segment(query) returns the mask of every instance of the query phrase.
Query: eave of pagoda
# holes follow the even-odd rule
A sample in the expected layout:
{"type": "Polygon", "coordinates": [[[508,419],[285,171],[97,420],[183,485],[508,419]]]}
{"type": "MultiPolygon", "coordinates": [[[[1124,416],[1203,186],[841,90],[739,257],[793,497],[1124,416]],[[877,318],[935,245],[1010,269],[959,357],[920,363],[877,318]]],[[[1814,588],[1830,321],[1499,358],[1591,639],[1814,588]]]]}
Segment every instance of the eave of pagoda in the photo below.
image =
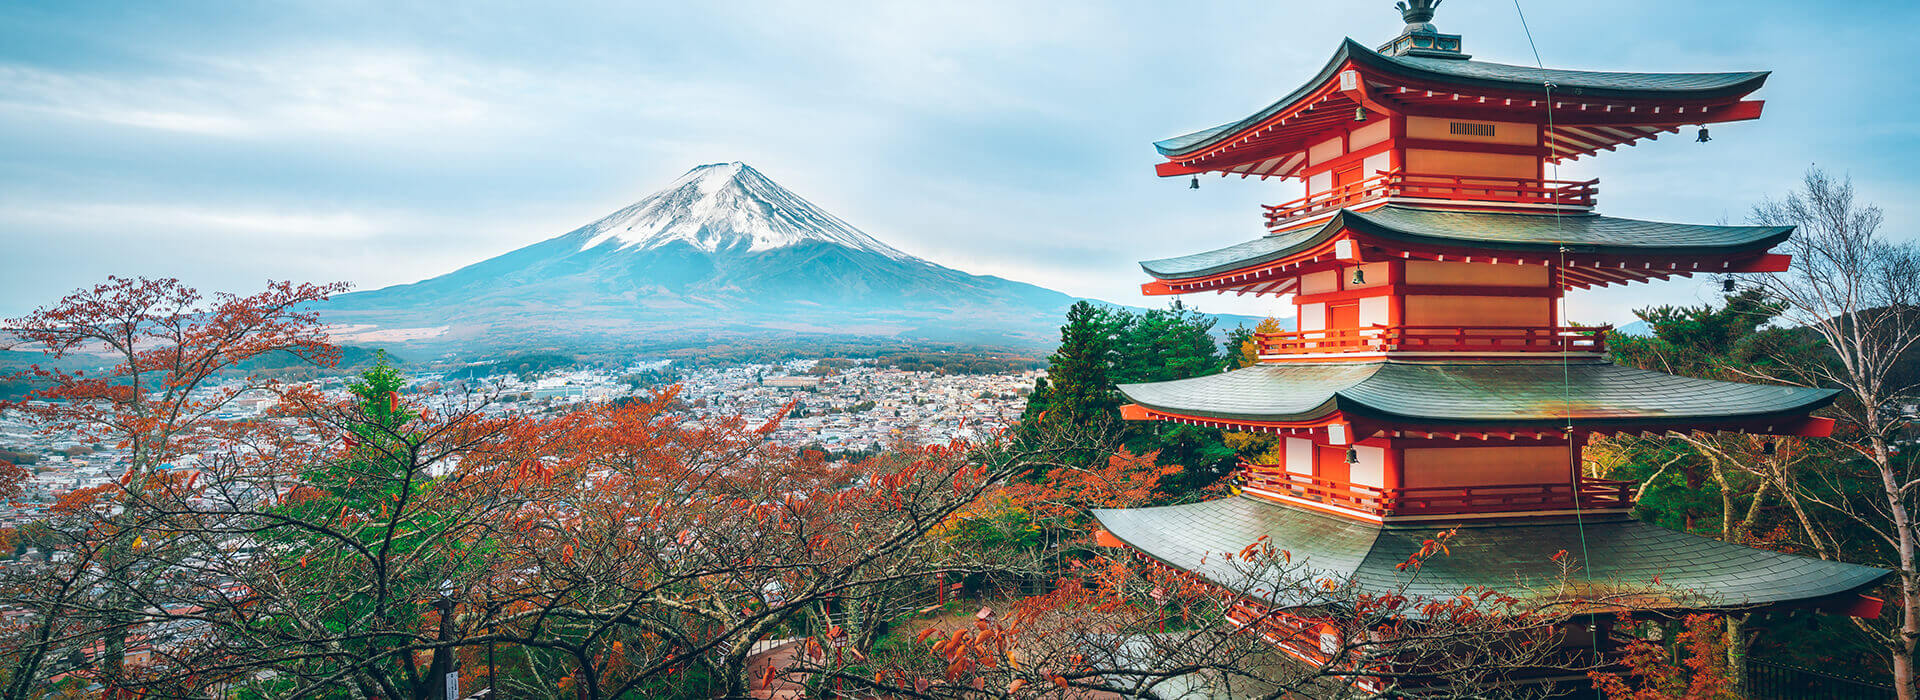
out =
{"type": "Polygon", "coordinates": [[[1410,116],[1537,123],[1545,136],[1543,145],[1525,149],[1552,162],[1576,159],[1677,131],[1680,127],[1758,119],[1765,102],[1741,99],[1764,82],[1765,75],[1718,90],[1613,90],[1577,86],[1549,89],[1544,85],[1426,74],[1347,41],[1314,79],[1270,109],[1241,122],[1162,142],[1166,161],[1156,165],[1157,174],[1166,177],[1212,172],[1264,178],[1293,176],[1305,166],[1308,144],[1352,126],[1356,108],[1365,108],[1373,119],[1394,119],[1398,147],[1420,147],[1405,141],[1403,118],[1410,116]],[[1188,139],[1206,145],[1194,147],[1179,143],[1188,139]]]}
{"type": "Polygon", "coordinates": [[[1206,275],[1157,279],[1141,284],[1143,295],[1172,295],[1202,292],[1281,295],[1295,292],[1299,276],[1322,271],[1343,269],[1367,263],[1406,260],[1548,266],[1555,269],[1561,288],[1569,290],[1594,288],[1705,274],[1781,272],[1788,270],[1792,256],[1756,250],[1727,252],[1662,252],[1653,250],[1640,254],[1584,252],[1570,247],[1567,252],[1552,251],[1492,250],[1479,244],[1454,246],[1393,240],[1344,226],[1324,240],[1278,258],[1206,275]]]}
{"type": "MultiPolygon", "coordinates": [[[[1580,565],[1594,578],[1620,586],[1616,593],[1633,592],[1634,607],[1642,610],[1767,612],[1810,609],[1872,619],[1883,610],[1881,600],[1864,595],[1892,575],[1884,569],[1773,552],[1658,528],[1621,513],[1524,520],[1465,522],[1458,524],[1447,556],[1428,558],[1416,575],[1396,566],[1417,552],[1431,533],[1432,523],[1389,524],[1336,516],[1248,495],[1192,504],[1130,509],[1094,509],[1100,546],[1124,548],[1150,562],[1199,579],[1271,609],[1310,615],[1329,611],[1323,601],[1275,589],[1219,555],[1262,541],[1333,577],[1358,583],[1366,591],[1446,598],[1475,585],[1526,597],[1529,591],[1553,591],[1565,572],[1556,550],[1582,551],[1580,565]],[[1583,550],[1580,541],[1605,543],[1583,550]]],[[[1616,603],[1594,599],[1592,613],[1614,613],[1616,603]]]]}
{"type": "Polygon", "coordinates": [[[1317,417],[1288,421],[1260,420],[1181,413],[1131,403],[1120,406],[1123,420],[1154,421],[1277,436],[1315,436],[1335,445],[1374,444],[1382,440],[1420,440],[1457,443],[1470,442],[1513,444],[1539,444],[1572,435],[1580,441],[1592,436],[1737,433],[1816,438],[1830,436],[1836,424],[1832,419],[1791,412],[1756,417],[1659,419],[1655,418],[1611,419],[1580,418],[1576,420],[1548,419],[1501,421],[1445,422],[1335,409],[1317,417]]]}

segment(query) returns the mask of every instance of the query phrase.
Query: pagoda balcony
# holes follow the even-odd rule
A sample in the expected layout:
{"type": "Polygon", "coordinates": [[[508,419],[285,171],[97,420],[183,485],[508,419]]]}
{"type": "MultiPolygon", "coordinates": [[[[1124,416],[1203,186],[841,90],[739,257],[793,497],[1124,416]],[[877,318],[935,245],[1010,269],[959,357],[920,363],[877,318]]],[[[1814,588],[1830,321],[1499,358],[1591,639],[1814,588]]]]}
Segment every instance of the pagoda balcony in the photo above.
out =
{"type": "Polygon", "coordinates": [[[1606,335],[1612,326],[1558,326],[1536,327],[1502,326],[1374,326],[1365,328],[1350,328],[1254,334],[1259,356],[1317,355],[1363,353],[1420,352],[1509,353],[1605,353],[1606,335]]]}
{"type": "Polygon", "coordinates": [[[1248,488],[1381,516],[1413,516],[1479,514],[1537,511],[1622,509],[1631,507],[1634,482],[1581,477],[1577,494],[1568,482],[1550,483],[1425,487],[1385,489],[1290,472],[1280,465],[1243,464],[1238,474],[1248,488]]]}
{"type": "Polygon", "coordinates": [[[1560,208],[1593,208],[1599,179],[1580,181],[1520,179],[1516,178],[1406,174],[1399,171],[1390,171],[1278,205],[1263,205],[1267,226],[1271,229],[1278,229],[1320,214],[1376,200],[1442,200],[1477,204],[1542,206],[1560,208]]]}

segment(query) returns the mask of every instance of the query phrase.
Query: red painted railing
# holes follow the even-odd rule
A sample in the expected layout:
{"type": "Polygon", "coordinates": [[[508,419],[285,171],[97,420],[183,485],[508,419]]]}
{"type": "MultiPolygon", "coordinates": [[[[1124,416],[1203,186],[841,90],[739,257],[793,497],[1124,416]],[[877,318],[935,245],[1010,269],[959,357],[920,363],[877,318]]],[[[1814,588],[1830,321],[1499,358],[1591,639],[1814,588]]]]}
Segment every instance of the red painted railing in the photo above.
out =
{"type": "Polygon", "coordinates": [[[1593,207],[1599,179],[1583,181],[1541,180],[1514,178],[1406,174],[1398,171],[1391,171],[1278,205],[1264,205],[1268,227],[1279,227],[1295,220],[1358,203],[1390,197],[1455,200],[1495,203],[1549,205],[1571,207],[1593,207]]]}
{"type": "Polygon", "coordinates": [[[1606,351],[1605,335],[1611,326],[1522,327],[1518,326],[1375,326],[1367,328],[1351,328],[1255,334],[1259,354],[1263,356],[1303,354],[1442,351],[1455,352],[1586,352],[1597,353],[1606,351]]]}
{"type": "Polygon", "coordinates": [[[1384,515],[1424,515],[1510,512],[1539,510],[1598,509],[1624,508],[1631,506],[1633,482],[1582,478],[1576,504],[1575,493],[1569,482],[1383,489],[1289,472],[1279,465],[1243,464],[1240,475],[1248,487],[1309,499],[1336,506],[1384,515]]]}

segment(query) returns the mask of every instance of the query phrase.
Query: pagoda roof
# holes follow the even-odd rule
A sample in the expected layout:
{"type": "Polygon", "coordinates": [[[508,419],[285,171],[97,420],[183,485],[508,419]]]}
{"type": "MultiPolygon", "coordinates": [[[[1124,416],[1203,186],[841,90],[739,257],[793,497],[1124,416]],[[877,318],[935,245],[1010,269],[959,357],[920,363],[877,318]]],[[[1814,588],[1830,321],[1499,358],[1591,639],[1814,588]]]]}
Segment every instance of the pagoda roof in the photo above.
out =
{"type": "Polygon", "coordinates": [[[1563,425],[1570,420],[1590,428],[1618,429],[1701,421],[1760,422],[1798,418],[1831,402],[1837,390],[1728,382],[1683,377],[1619,366],[1607,361],[1405,362],[1387,360],[1368,362],[1273,363],[1175,381],[1118,385],[1125,398],[1146,408],[1174,416],[1265,423],[1302,423],[1322,420],[1334,414],[1406,425],[1538,427],[1563,425]]]}
{"type": "Polygon", "coordinates": [[[1315,78],[1281,99],[1243,119],[1154,143],[1161,155],[1177,158],[1204,149],[1292,108],[1312,96],[1348,62],[1383,73],[1440,85],[1522,92],[1543,92],[1544,83],[1551,82],[1557,94],[1603,99],[1709,100],[1740,97],[1761,88],[1770,73],[1765,71],[1710,73],[1638,73],[1545,69],[1456,58],[1384,55],[1347,37],[1315,78]]]}
{"type": "Polygon", "coordinates": [[[1493,252],[1557,253],[1565,245],[1573,255],[1657,255],[1663,257],[1760,253],[1784,241],[1794,231],[1792,226],[1733,226],[1665,223],[1581,213],[1544,214],[1446,210],[1391,204],[1366,211],[1343,209],[1322,224],[1285,231],[1212,251],[1139,263],[1148,274],[1160,279],[1182,279],[1223,273],[1278,260],[1310,250],[1346,230],[1394,242],[1435,245],[1493,252]]]}
{"type": "MultiPolygon", "coordinates": [[[[1394,526],[1317,513],[1246,495],[1192,504],[1138,509],[1095,509],[1092,514],[1109,533],[1145,555],[1243,594],[1273,589],[1276,582],[1256,580],[1255,573],[1222,554],[1239,551],[1265,537],[1276,550],[1286,550],[1313,575],[1355,580],[1367,592],[1404,592],[1411,597],[1452,598],[1468,586],[1483,586],[1517,597],[1625,595],[1638,605],[1660,609],[1714,609],[1797,602],[1855,594],[1892,573],[1884,569],[1762,550],[1670,530],[1619,515],[1500,521],[1439,526],[1457,528],[1445,554],[1427,558],[1417,570],[1395,569],[1420,550],[1437,526],[1394,526]],[[1560,588],[1563,567],[1553,556],[1565,550],[1580,568],[1567,583],[1585,587],[1571,592],[1560,588]]],[[[1261,595],[1271,604],[1293,605],[1284,592],[1261,595]]]]}
{"type": "Polygon", "coordinates": [[[1140,268],[1159,280],[1191,280],[1322,255],[1326,243],[1349,231],[1376,244],[1401,249],[1445,249],[1457,257],[1504,253],[1537,259],[1564,257],[1573,265],[1598,265],[1632,260],[1650,267],[1645,273],[1602,280],[1580,275],[1571,282],[1606,284],[1656,276],[1737,270],[1736,261],[1761,255],[1793,234],[1793,226],[1722,226],[1601,217],[1595,213],[1502,213],[1498,211],[1465,211],[1389,203],[1366,211],[1342,209],[1325,221],[1205,252],[1140,262],[1140,268]]]}

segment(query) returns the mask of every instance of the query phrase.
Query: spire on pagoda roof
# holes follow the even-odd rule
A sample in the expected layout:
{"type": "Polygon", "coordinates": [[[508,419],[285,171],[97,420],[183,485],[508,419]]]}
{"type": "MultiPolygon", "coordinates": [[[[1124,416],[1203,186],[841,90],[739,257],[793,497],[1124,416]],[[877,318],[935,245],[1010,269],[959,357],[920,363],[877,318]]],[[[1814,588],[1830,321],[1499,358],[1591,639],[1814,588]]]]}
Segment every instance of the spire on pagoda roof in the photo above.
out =
{"type": "Polygon", "coordinates": [[[1400,35],[1378,48],[1380,53],[1392,56],[1416,56],[1453,59],[1465,59],[1470,57],[1461,52],[1462,43],[1460,34],[1441,34],[1431,22],[1435,12],[1442,0],[1408,0],[1396,3],[1406,24],[1400,35]]]}

